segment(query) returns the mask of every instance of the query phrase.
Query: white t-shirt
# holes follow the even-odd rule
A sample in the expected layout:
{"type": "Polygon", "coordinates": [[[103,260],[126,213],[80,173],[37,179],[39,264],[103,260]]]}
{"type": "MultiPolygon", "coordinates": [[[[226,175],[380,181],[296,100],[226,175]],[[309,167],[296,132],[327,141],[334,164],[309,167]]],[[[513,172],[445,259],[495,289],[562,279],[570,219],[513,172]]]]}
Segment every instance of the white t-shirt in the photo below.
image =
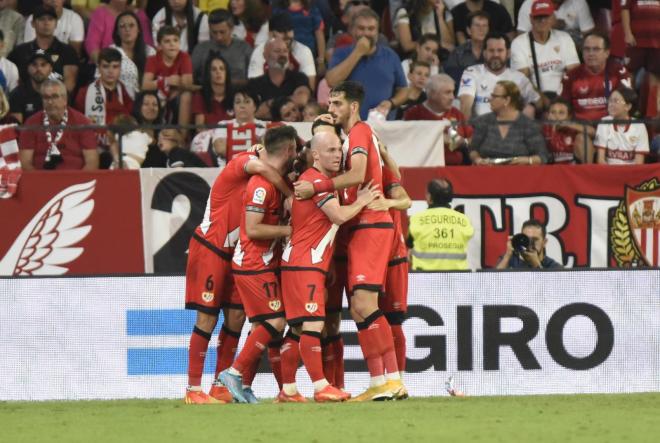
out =
{"type": "MultiPolygon", "coordinates": [[[[580,64],[579,57],[573,41],[569,34],[563,31],[552,30],[548,40],[544,45],[534,41],[539,74],[541,81],[541,90],[560,93],[563,76],[567,66],[580,64]]],[[[534,85],[538,87],[534,70],[533,60],[529,40],[529,33],[524,33],[515,38],[511,45],[511,69],[519,70],[527,67],[530,71],[530,77],[534,85]]]]}
{"type": "Polygon", "coordinates": [[[11,61],[4,57],[0,57],[0,70],[3,74],[6,80],[7,86],[6,92],[8,93],[17,87],[19,79],[19,74],[17,66],[11,61]]]}
{"type": "MultiPolygon", "coordinates": [[[[586,0],[565,0],[555,12],[555,18],[563,20],[566,24],[565,31],[574,31],[585,32],[593,29],[595,25],[588,6],[586,0]]],[[[530,12],[534,0],[525,0],[521,6],[518,15],[518,19],[517,30],[523,32],[528,32],[531,28],[530,12]]]]}
{"type": "MultiPolygon", "coordinates": [[[[408,85],[410,85],[410,81],[408,77],[408,73],[410,72],[410,66],[413,60],[409,58],[402,61],[401,64],[404,74],[408,83],[408,85]]],[[[435,65],[431,65],[430,71],[430,75],[435,75],[439,73],[439,66],[435,65]]]]}
{"type": "MultiPolygon", "coordinates": [[[[316,70],[314,58],[312,52],[309,47],[294,40],[292,43],[292,48],[291,52],[293,57],[300,65],[299,71],[310,77],[316,77],[316,70]]],[[[264,74],[264,63],[265,65],[264,51],[265,43],[262,43],[254,48],[250,60],[248,71],[248,78],[253,78],[258,77],[264,74]]]]}
{"type": "Polygon", "coordinates": [[[497,75],[488,70],[484,64],[480,64],[469,67],[465,69],[461,78],[458,94],[458,96],[465,95],[471,96],[475,98],[473,108],[473,115],[482,115],[491,112],[489,103],[491,94],[497,82],[501,80],[507,80],[515,82],[521,91],[522,96],[526,104],[534,103],[540,99],[540,95],[536,91],[528,78],[518,71],[507,68],[501,74],[497,75]]]}
{"type": "MultiPolygon", "coordinates": [[[[83,42],[85,35],[85,28],[82,18],[75,12],[69,9],[64,8],[61,16],[58,20],[54,35],[59,40],[63,43],[78,42],[83,42]]],[[[27,42],[34,40],[36,37],[36,32],[32,25],[33,16],[31,14],[26,21],[24,36],[24,41],[27,42]]]]}
{"type": "MultiPolygon", "coordinates": [[[[161,8],[153,18],[152,23],[153,40],[156,45],[157,43],[157,35],[160,28],[166,24],[165,21],[166,15],[165,8],[161,8]]],[[[208,22],[208,16],[204,14],[200,23],[197,43],[210,40],[210,32],[208,22]]],[[[188,45],[187,32],[189,28],[194,28],[195,23],[192,24],[187,23],[185,28],[182,31],[180,35],[180,48],[182,51],[189,52],[188,45]]],[[[195,22],[201,12],[197,7],[193,7],[193,13],[195,22]]],[[[172,25],[176,22],[173,16],[172,21],[169,25],[172,25]]]]}
{"type": "MultiPolygon", "coordinates": [[[[649,143],[648,134],[645,125],[640,123],[634,123],[626,126],[610,124],[598,124],[594,141],[594,146],[598,149],[606,149],[606,160],[607,164],[621,165],[634,164],[634,158],[637,153],[648,154],[649,150],[649,143]]],[[[612,116],[606,116],[601,121],[613,120],[612,116]]]]}
{"type": "MultiPolygon", "coordinates": [[[[433,9],[429,13],[422,17],[420,21],[421,31],[422,34],[436,34],[435,14],[433,14],[433,9]]],[[[396,11],[393,23],[393,30],[397,39],[399,39],[398,30],[398,24],[410,24],[409,12],[403,7],[396,11]]],[[[444,17],[446,24],[454,20],[448,8],[445,9],[444,17]]]]}

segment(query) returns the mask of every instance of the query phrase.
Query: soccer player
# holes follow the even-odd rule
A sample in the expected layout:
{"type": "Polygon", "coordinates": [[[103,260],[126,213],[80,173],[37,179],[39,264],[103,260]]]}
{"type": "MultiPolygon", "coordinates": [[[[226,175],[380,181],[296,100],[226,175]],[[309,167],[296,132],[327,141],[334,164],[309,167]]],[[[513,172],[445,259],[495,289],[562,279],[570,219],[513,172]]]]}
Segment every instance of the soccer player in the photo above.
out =
{"type": "MultiPolygon", "coordinates": [[[[393,222],[388,212],[364,208],[348,225],[350,236],[347,250],[348,264],[348,284],[351,314],[358,327],[358,339],[370,373],[370,387],[362,394],[351,400],[360,401],[391,399],[404,389],[398,370],[391,328],[378,305],[378,295],[382,291],[387,269],[388,254],[382,254],[382,245],[391,245],[393,236],[393,222]]],[[[356,201],[359,186],[371,182],[382,190],[382,167],[377,142],[369,125],[360,120],[360,106],[364,97],[364,90],[361,84],[353,81],[344,81],[330,91],[329,110],[337,124],[341,124],[348,137],[344,145],[347,149],[345,162],[346,172],[331,179],[327,178],[313,183],[304,180],[294,183],[294,191],[298,199],[309,198],[316,193],[343,190],[346,205],[356,201]]]]}
{"type": "MultiPolygon", "coordinates": [[[[295,200],[292,205],[291,224],[293,231],[291,238],[282,254],[282,290],[288,325],[299,335],[299,351],[306,369],[314,385],[314,401],[319,402],[332,402],[348,400],[350,395],[331,385],[324,375],[321,353],[321,338],[325,317],[325,293],[327,274],[333,254],[335,235],[340,225],[350,220],[379,194],[369,185],[358,191],[356,200],[350,205],[340,206],[336,191],[317,193],[309,200],[295,200]]],[[[314,183],[327,179],[340,170],[342,157],[342,150],[340,138],[334,132],[320,132],[311,139],[311,152],[314,165],[301,174],[300,179],[314,183]]],[[[301,397],[295,385],[295,374],[298,364],[285,367],[289,360],[282,366],[284,387],[276,399],[281,402],[301,402],[301,397]]]]}
{"type": "MultiPolygon", "coordinates": [[[[257,402],[248,385],[244,386],[244,377],[256,363],[270,342],[279,340],[285,325],[285,315],[277,273],[279,261],[278,239],[290,236],[292,231],[290,226],[280,225],[283,207],[282,194],[274,185],[260,176],[253,176],[248,183],[243,198],[243,212],[240,225],[239,238],[232,260],[232,270],[237,290],[249,321],[253,324],[253,328],[242,349],[230,368],[221,372],[219,376],[220,381],[228,388],[234,400],[240,403],[257,402]]],[[[265,136],[265,149],[260,152],[263,160],[284,175],[290,168],[295,154],[297,133],[290,125],[268,130],[265,136]]]]}
{"type": "Polygon", "coordinates": [[[251,176],[258,174],[275,185],[280,192],[292,194],[279,172],[259,157],[260,153],[249,153],[238,154],[222,171],[215,181],[207,203],[204,218],[190,240],[186,277],[186,309],[197,310],[197,318],[190,340],[189,351],[188,386],[184,401],[189,404],[204,404],[231,401],[231,396],[224,386],[215,381],[208,396],[200,387],[206,353],[212,333],[216,326],[220,309],[224,309],[224,323],[218,338],[218,348],[215,379],[221,371],[229,367],[234,357],[245,316],[241,302],[235,290],[231,273],[231,261],[238,236],[243,192],[251,176]]]}

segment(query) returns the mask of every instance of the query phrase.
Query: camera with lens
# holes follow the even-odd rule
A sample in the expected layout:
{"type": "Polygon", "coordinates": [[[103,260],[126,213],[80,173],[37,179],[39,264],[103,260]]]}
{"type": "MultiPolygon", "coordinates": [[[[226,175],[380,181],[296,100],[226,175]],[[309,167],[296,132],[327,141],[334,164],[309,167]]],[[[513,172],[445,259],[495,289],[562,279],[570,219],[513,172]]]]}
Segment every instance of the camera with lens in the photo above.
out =
{"type": "Polygon", "coordinates": [[[54,170],[63,160],[61,155],[51,155],[49,159],[44,163],[43,167],[47,170],[54,170]]]}
{"type": "Polygon", "coordinates": [[[528,250],[530,246],[530,239],[524,234],[520,233],[513,236],[511,240],[511,243],[514,251],[520,254],[528,250]]]}

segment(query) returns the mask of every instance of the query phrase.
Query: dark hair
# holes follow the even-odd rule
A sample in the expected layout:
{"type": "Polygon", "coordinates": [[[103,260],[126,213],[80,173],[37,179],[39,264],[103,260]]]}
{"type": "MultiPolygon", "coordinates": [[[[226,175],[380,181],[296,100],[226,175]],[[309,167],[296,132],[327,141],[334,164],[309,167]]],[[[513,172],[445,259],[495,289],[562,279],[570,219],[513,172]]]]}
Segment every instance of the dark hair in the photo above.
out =
{"type": "Polygon", "coordinates": [[[474,18],[482,18],[487,20],[488,22],[489,28],[490,26],[491,19],[490,14],[484,10],[478,10],[476,11],[470,12],[467,16],[466,20],[468,27],[472,26],[474,18]]]}
{"type": "MultiPolygon", "coordinates": [[[[198,24],[196,21],[194,13],[193,0],[187,0],[184,10],[186,17],[186,26],[187,34],[188,52],[192,54],[192,52],[198,40],[198,24]]],[[[169,24],[173,23],[173,13],[169,1],[165,0],[165,22],[169,27],[169,24]]],[[[160,42],[160,32],[159,30],[157,42],[160,42]]]]}
{"type": "Polygon", "coordinates": [[[500,32],[494,31],[489,31],[484,40],[484,47],[486,47],[489,40],[499,40],[503,39],[505,41],[505,45],[507,50],[510,49],[511,44],[510,40],[506,34],[500,32]]]}
{"type": "Polygon", "coordinates": [[[232,26],[234,26],[234,21],[231,12],[225,9],[215,9],[209,13],[208,17],[208,21],[209,25],[214,25],[227,22],[232,26]]]}
{"type": "Polygon", "coordinates": [[[541,222],[535,219],[529,219],[523,223],[522,228],[521,226],[521,231],[526,228],[529,227],[541,228],[543,238],[547,237],[546,236],[546,229],[545,225],[541,224],[541,222]]]}
{"type": "Polygon", "coordinates": [[[274,12],[269,21],[269,30],[277,32],[287,32],[293,30],[294,28],[292,21],[288,13],[284,12],[274,12]]]}
{"type": "Polygon", "coordinates": [[[602,39],[604,44],[604,49],[606,50],[610,49],[610,45],[611,43],[608,34],[601,32],[597,30],[593,30],[585,34],[583,40],[582,38],[583,45],[584,43],[588,37],[593,36],[602,39]]]}
{"type": "Polygon", "coordinates": [[[157,35],[157,43],[158,41],[159,45],[164,37],[169,35],[176,36],[180,38],[180,34],[175,27],[168,25],[164,25],[158,30],[157,35]]]}
{"type": "Polygon", "coordinates": [[[272,102],[270,109],[272,121],[282,121],[281,108],[286,104],[290,102],[293,103],[293,101],[290,97],[286,96],[281,96],[275,98],[272,102]]]}
{"type": "Polygon", "coordinates": [[[566,106],[567,109],[570,117],[573,113],[573,108],[571,102],[561,96],[557,96],[551,100],[549,105],[548,108],[549,109],[554,105],[558,104],[566,106]]]}
{"type": "MultiPolygon", "coordinates": [[[[260,0],[244,0],[245,8],[244,13],[239,17],[233,17],[236,24],[240,23],[242,21],[247,30],[254,33],[258,32],[267,19],[267,12],[264,7],[264,3],[260,0]]],[[[227,8],[231,10],[231,6],[229,4],[227,8]]]]}
{"type": "Polygon", "coordinates": [[[134,101],[132,112],[133,118],[134,116],[138,123],[143,124],[147,123],[141,113],[141,109],[144,101],[144,98],[148,96],[153,96],[156,100],[158,107],[158,114],[153,124],[159,124],[163,122],[163,114],[164,110],[159,99],[157,91],[146,90],[141,92],[137,93],[134,101]]]}
{"type": "Polygon", "coordinates": [[[417,41],[418,45],[420,46],[424,44],[429,41],[433,41],[439,45],[437,46],[441,46],[441,42],[437,34],[428,33],[424,33],[417,41]]]}
{"type": "Polygon", "coordinates": [[[100,65],[101,62],[105,62],[109,63],[114,62],[121,62],[122,58],[121,54],[118,50],[114,48],[107,47],[100,50],[98,58],[98,64],[100,65]]]}
{"type": "Polygon", "coordinates": [[[622,84],[618,84],[620,85],[614,90],[621,95],[625,103],[631,105],[631,109],[629,111],[629,116],[633,116],[637,111],[638,99],[637,93],[632,89],[627,87],[622,84]]]}
{"type": "Polygon", "coordinates": [[[344,93],[344,97],[350,102],[357,101],[360,106],[365,98],[365,93],[364,88],[362,84],[358,82],[349,80],[340,82],[337,86],[333,87],[330,92],[330,95],[344,93]]]}
{"type": "Polygon", "coordinates": [[[427,191],[431,198],[431,207],[448,207],[453,198],[453,186],[449,180],[442,178],[437,178],[429,182],[427,186],[427,191]]]}
{"type": "Polygon", "coordinates": [[[131,11],[125,11],[116,16],[112,37],[114,43],[117,48],[121,48],[122,46],[119,31],[119,23],[122,18],[126,16],[131,16],[136,22],[138,29],[138,35],[133,48],[133,61],[137,67],[138,73],[138,84],[141,84],[143,74],[146,62],[147,55],[146,45],[144,41],[144,33],[139,19],[135,13],[131,11]]]}
{"type": "Polygon", "coordinates": [[[269,154],[277,153],[282,150],[286,142],[292,141],[295,143],[297,139],[297,132],[292,126],[284,125],[279,127],[268,129],[264,138],[264,143],[266,150],[269,154]]]}
{"type": "Polygon", "coordinates": [[[233,107],[233,101],[237,95],[242,95],[248,97],[252,99],[254,103],[256,108],[258,108],[261,102],[261,98],[257,93],[250,89],[249,90],[246,86],[242,86],[235,89],[232,94],[232,109],[233,107]]]}
{"type": "Polygon", "coordinates": [[[213,61],[219,60],[223,63],[226,72],[224,96],[222,101],[222,105],[226,111],[233,107],[233,97],[231,93],[231,81],[229,65],[219,52],[211,51],[205,63],[202,79],[202,89],[201,91],[205,109],[208,113],[212,112],[214,97],[213,89],[211,83],[211,70],[213,61]]]}
{"type": "Polygon", "coordinates": [[[333,125],[321,119],[317,118],[312,124],[311,129],[311,134],[315,136],[315,129],[319,127],[320,126],[327,126],[332,127],[337,135],[337,136],[341,138],[341,127],[339,126],[333,125]]]}

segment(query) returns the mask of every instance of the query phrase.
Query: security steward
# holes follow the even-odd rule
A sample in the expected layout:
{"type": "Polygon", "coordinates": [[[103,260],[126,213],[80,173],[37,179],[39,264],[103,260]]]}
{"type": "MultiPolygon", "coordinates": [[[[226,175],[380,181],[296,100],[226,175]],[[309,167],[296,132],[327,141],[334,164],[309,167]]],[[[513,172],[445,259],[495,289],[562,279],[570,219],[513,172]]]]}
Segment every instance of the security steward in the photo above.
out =
{"type": "Polygon", "coordinates": [[[410,250],[412,269],[426,271],[468,270],[467,253],[468,241],[472,238],[474,231],[469,219],[463,214],[450,208],[450,203],[453,197],[453,191],[451,183],[447,179],[439,178],[428,183],[426,197],[429,208],[412,216],[410,220],[407,243],[410,250]]]}

